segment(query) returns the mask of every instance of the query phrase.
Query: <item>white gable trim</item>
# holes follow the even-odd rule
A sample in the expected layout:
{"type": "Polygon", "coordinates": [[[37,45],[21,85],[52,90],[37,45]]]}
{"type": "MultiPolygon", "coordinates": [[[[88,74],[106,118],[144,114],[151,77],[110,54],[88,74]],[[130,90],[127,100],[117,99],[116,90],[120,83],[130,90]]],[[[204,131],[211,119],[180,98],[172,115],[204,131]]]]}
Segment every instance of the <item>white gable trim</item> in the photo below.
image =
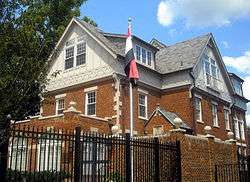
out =
{"type": "Polygon", "coordinates": [[[74,18],[73,17],[63,33],[56,45],[48,59],[49,62],[50,60],[51,62],[52,58],[57,51],[63,40],[65,36],[69,30],[70,27],[72,26],[73,22],[80,26],[84,31],[96,41],[106,50],[116,59],[117,57],[117,55],[105,45],[97,38],[86,28],[74,18]]]}
{"type": "Polygon", "coordinates": [[[117,56],[112,50],[109,49],[111,48],[108,47],[99,40],[99,39],[92,35],[92,33],[85,27],[74,18],[75,23],[76,23],[87,33],[96,41],[104,48],[105,48],[116,60],[117,56]]]}

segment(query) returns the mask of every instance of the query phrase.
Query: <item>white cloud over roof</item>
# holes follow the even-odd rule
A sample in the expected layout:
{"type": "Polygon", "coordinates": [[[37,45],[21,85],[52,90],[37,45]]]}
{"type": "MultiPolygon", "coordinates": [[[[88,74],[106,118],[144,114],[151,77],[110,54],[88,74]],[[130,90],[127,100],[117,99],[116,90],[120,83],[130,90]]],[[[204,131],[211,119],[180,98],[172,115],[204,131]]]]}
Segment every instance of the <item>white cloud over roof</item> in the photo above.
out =
{"type": "Polygon", "coordinates": [[[175,20],[179,19],[184,20],[187,27],[196,26],[200,27],[215,26],[221,26],[229,24],[234,20],[250,15],[250,0],[164,0],[159,3],[158,8],[157,17],[160,24],[164,26],[168,26],[172,24],[175,20]]]}

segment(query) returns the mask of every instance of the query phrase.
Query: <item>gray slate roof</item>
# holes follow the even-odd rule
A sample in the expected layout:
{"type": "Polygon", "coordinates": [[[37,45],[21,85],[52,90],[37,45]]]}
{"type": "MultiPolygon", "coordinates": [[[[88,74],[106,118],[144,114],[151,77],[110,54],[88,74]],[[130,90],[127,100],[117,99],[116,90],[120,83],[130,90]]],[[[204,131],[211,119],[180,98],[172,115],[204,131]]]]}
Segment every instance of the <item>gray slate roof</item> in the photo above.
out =
{"type": "Polygon", "coordinates": [[[156,53],[156,70],[161,73],[164,74],[182,70],[188,69],[193,67],[197,61],[201,54],[208,41],[209,37],[210,38],[211,34],[207,34],[202,36],[201,36],[182,42],[174,44],[175,45],[167,46],[166,48],[162,49],[156,53]]]}
{"type": "Polygon", "coordinates": [[[96,37],[106,46],[111,49],[114,53],[120,55],[124,55],[124,52],[111,42],[103,35],[99,29],[88,23],[82,20],[80,20],[76,18],[76,20],[80,23],[86,28],[96,37]]]}
{"type": "MultiPolygon", "coordinates": [[[[156,68],[155,66],[156,71],[162,74],[165,74],[177,71],[185,70],[193,67],[196,63],[208,41],[212,34],[207,34],[202,36],[201,36],[185,41],[171,45],[159,50],[156,54],[156,68]]],[[[119,55],[124,56],[125,52],[126,37],[122,34],[116,34],[106,33],[101,31],[97,28],[88,23],[78,19],[75,19],[85,27],[105,45],[111,49],[115,54],[119,55]]],[[[137,38],[136,36],[133,37],[137,38]]]]}

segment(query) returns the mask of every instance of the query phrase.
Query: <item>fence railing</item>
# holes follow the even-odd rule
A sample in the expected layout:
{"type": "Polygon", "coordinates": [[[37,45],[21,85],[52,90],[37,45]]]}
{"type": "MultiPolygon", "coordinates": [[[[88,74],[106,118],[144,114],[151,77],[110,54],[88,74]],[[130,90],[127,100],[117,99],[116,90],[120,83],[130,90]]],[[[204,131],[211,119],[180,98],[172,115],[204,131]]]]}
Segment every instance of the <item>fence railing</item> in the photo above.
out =
{"type": "Polygon", "coordinates": [[[240,164],[239,162],[239,164],[235,164],[217,165],[215,167],[215,182],[250,182],[249,170],[247,164],[248,163],[244,163],[240,164]]]}
{"type": "Polygon", "coordinates": [[[123,136],[112,136],[94,133],[82,133],[80,128],[77,128],[73,131],[46,129],[42,128],[40,129],[32,127],[20,127],[11,129],[10,134],[8,153],[8,160],[7,181],[24,181],[28,182],[35,181],[88,181],[94,182],[98,181],[103,182],[130,182],[132,173],[135,182],[152,181],[158,182],[161,181],[181,181],[180,148],[179,142],[175,143],[163,143],[156,138],[148,139],[136,138],[130,139],[129,135],[123,136]],[[133,174],[131,169],[131,157],[133,155],[133,174]]]}

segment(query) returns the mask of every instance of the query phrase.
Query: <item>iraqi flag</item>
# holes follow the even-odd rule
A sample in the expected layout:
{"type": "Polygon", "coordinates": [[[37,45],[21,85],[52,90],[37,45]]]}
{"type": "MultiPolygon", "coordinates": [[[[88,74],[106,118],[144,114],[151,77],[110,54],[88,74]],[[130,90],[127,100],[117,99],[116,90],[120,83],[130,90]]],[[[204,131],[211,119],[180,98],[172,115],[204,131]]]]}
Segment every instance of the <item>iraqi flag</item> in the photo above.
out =
{"type": "Polygon", "coordinates": [[[139,78],[139,76],[136,61],[134,55],[133,49],[132,42],[131,20],[129,20],[128,27],[128,33],[126,41],[125,58],[125,68],[124,70],[126,75],[129,79],[133,86],[137,85],[136,84],[136,82],[139,78]]]}

